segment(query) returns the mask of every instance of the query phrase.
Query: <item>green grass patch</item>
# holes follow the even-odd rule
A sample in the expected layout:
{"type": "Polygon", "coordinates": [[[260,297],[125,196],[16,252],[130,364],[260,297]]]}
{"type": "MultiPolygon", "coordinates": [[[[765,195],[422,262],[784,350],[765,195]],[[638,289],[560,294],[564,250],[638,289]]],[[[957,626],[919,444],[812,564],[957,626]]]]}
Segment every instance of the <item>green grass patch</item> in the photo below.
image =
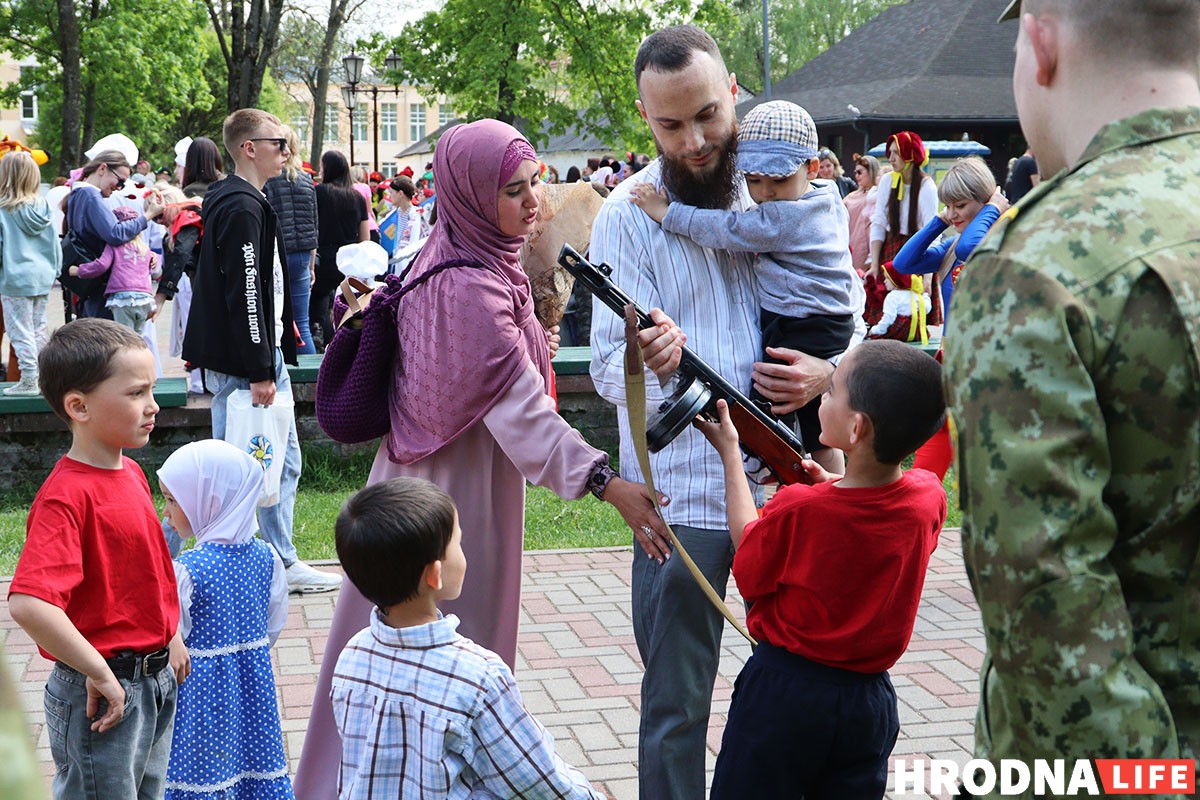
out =
{"type": "MultiPolygon", "coordinates": [[[[336,559],[333,541],[334,523],[344,500],[366,484],[374,454],[366,451],[345,456],[326,448],[304,448],[304,469],[294,515],[294,542],[301,557],[306,560],[336,559]]],[[[568,549],[631,545],[631,535],[617,511],[610,505],[588,496],[576,501],[564,501],[545,488],[529,487],[526,504],[525,548],[529,550],[568,549]]],[[[11,575],[24,542],[27,511],[38,487],[28,484],[0,494],[0,575],[11,575]]],[[[943,481],[950,501],[947,527],[958,527],[961,523],[953,467],[943,481]]],[[[156,505],[161,511],[162,499],[154,477],[149,475],[156,505]]]]}

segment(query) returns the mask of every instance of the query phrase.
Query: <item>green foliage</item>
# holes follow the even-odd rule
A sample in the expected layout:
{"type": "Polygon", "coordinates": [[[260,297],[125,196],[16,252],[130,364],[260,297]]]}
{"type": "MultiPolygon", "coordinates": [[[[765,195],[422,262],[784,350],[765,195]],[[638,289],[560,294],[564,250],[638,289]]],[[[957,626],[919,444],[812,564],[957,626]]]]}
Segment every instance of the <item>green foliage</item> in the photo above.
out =
{"type": "MultiPolygon", "coordinates": [[[[773,84],[847,36],[852,30],[866,22],[888,7],[908,0],[769,0],[771,76],[773,84]]],[[[728,24],[707,28],[720,45],[728,66],[738,77],[739,83],[759,94],[763,88],[762,0],[731,0],[728,9],[733,18],[728,24]]]]}
{"type": "Polygon", "coordinates": [[[636,111],[632,66],[638,45],[666,14],[682,15],[689,6],[684,0],[669,0],[653,13],[643,4],[620,0],[603,0],[593,3],[576,0],[447,0],[443,7],[410,24],[395,41],[374,40],[375,64],[394,46],[404,59],[402,74],[386,78],[419,86],[427,96],[445,95],[451,98],[457,115],[469,120],[492,117],[521,125],[537,146],[542,123],[548,122],[551,133],[563,133],[579,125],[606,138],[613,149],[650,149],[650,137],[636,111]]]}
{"type": "MultiPolygon", "coordinates": [[[[205,16],[202,6],[177,0],[110,0],[77,6],[75,14],[79,17],[84,120],[82,150],[107,133],[124,132],[139,145],[143,155],[158,167],[173,160],[172,145],[183,134],[176,123],[186,111],[210,109],[216,103],[206,76],[205,16]]],[[[6,87],[3,98],[10,103],[21,90],[32,88],[38,92],[39,107],[38,144],[56,153],[61,144],[63,109],[62,64],[57,55],[58,4],[49,0],[16,0],[0,5],[0,26],[12,33],[5,47],[17,58],[32,56],[41,66],[26,70],[20,85],[6,87]]]]}

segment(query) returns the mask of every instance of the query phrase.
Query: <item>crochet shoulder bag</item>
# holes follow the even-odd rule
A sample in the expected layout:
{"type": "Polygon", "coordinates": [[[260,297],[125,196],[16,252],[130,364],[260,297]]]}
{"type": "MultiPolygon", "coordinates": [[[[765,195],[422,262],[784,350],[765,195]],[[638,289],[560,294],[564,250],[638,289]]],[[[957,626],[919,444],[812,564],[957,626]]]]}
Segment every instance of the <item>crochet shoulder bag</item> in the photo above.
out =
{"type": "Polygon", "coordinates": [[[388,393],[395,373],[399,347],[396,323],[396,308],[400,299],[443,270],[454,267],[483,267],[466,261],[451,261],[437,266],[405,285],[407,270],[401,276],[389,275],[383,284],[372,289],[356,278],[345,278],[334,301],[332,316],[336,331],[323,356],[316,384],[315,410],[318,425],[332,440],[346,444],[365,442],[384,436],[390,428],[388,393]]]}

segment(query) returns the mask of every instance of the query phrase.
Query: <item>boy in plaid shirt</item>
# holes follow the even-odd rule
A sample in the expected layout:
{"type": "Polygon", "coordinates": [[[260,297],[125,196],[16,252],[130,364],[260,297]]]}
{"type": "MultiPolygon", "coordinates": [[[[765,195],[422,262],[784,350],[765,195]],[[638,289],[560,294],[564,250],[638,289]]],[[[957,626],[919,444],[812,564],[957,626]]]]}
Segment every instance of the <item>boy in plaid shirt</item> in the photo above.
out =
{"type": "MultiPolygon", "coordinates": [[[[752,108],[738,128],[737,170],[743,173],[750,196],[759,205],[743,213],[718,207],[697,207],[674,199],[647,183],[634,185],[631,200],[670,233],[685,236],[705,248],[758,254],[754,267],[758,278],[764,361],[789,364],[795,356],[783,350],[797,351],[819,358],[836,359],[847,350],[862,317],[865,294],[850,257],[848,214],[835,183],[809,183],[819,172],[816,126],[802,107],[786,101],[771,101],[752,108]]],[[[830,471],[844,472],[840,454],[820,443],[819,396],[805,406],[780,418],[795,429],[817,462],[830,471]]],[[[754,390],[750,397],[770,411],[769,403],[754,390]]]]}
{"type": "Polygon", "coordinates": [[[351,639],[339,657],[332,682],[331,699],[343,749],[337,789],[341,800],[406,797],[455,798],[571,798],[603,800],[582,775],[556,755],[551,737],[524,707],[512,673],[500,657],[456,633],[458,618],[441,616],[436,603],[459,596],[466,567],[456,509],[449,495],[423,479],[400,477],[369,486],[347,500],[335,525],[335,541],[339,558],[351,582],[375,604],[369,626],[351,639]]]}

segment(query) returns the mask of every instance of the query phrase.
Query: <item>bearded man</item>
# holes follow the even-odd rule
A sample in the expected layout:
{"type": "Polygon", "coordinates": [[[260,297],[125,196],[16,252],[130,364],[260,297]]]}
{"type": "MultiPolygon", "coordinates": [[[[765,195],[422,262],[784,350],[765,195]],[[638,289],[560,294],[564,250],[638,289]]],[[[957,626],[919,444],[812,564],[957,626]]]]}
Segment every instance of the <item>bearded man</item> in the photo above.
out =
{"type": "MultiPolygon", "coordinates": [[[[698,27],[680,26],[657,31],[642,43],[635,62],[639,110],[654,135],[660,157],[615,188],[594,221],[590,249],[592,260],[612,265],[612,280],[650,313],[658,325],[640,334],[647,365],[665,381],[678,366],[683,341],[727,380],[748,394],[752,382],[779,414],[798,408],[825,389],[833,364],[793,351],[780,351],[784,364],[754,363],[761,351],[758,295],[751,254],[719,252],[667,232],[628,200],[632,183],[645,182],[666,189],[671,199],[703,208],[745,211],[752,203],[735,165],[737,85],[712,38],[698,27]]],[[[669,543],[644,530],[637,535],[632,574],[632,609],[635,638],[644,667],[639,738],[639,795],[646,800],[704,799],[706,735],[723,622],[679,559],[670,558],[669,543]]],[[[657,488],[674,500],[664,509],[666,518],[716,591],[724,597],[733,555],[724,504],[724,476],[720,458],[699,433],[689,427],[665,449],[650,458],[657,488]]],[[[591,375],[599,394],[617,406],[620,430],[621,474],[629,480],[642,480],[629,430],[623,374],[624,321],[594,300],[591,375]]],[[[669,390],[651,381],[648,407],[655,408],[669,390]]]]}

